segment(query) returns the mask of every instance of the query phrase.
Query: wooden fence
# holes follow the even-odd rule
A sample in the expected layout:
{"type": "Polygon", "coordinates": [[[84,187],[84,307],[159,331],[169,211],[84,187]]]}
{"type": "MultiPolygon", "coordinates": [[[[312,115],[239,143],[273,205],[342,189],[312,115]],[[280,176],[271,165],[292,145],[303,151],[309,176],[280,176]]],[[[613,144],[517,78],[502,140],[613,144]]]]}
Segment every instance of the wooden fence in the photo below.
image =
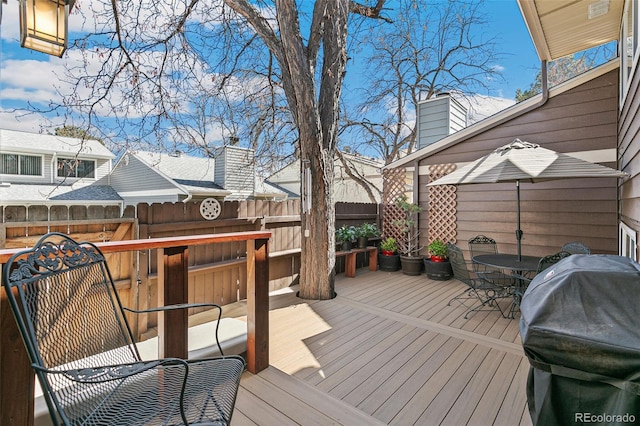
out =
{"type": "MultiPolygon", "coordinates": [[[[220,215],[214,220],[207,220],[200,215],[200,202],[181,203],[141,204],[135,209],[126,209],[124,217],[115,217],[112,208],[70,208],[53,215],[50,207],[36,206],[11,211],[0,225],[0,248],[31,247],[43,235],[50,231],[65,232],[75,239],[97,242],[263,230],[271,231],[269,263],[269,291],[284,288],[297,283],[300,265],[301,230],[298,200],[276,201],[248,200],[246,201],[223,201],[220,215]],[[76,212],[75,216],[68,213],[76,212]]],[[[193,302],[211,302],[223,305],[246,298],[246,270],[244,266],[247,246],[241,242],[189,247],[189,294],[193,302]]],[[[127,306],[142,309],[155,306],[157,299],[157,261],[155,250],[109,254],[108,261],[122,299],[127,306]]],[[[374,204],[337,203],[336,208],[336,226],[370,223],[380,224],[379,206],[374,204]]],[[[157,323],[157,314],[132,316],[130,320],[133,327],[142,338],[154,336],[157,323]]],[[[357,267],[368,265],[368,258],[364,255],[358,258],[357,267]]],[[[338,258],[336,267],[338,272],[344,272],[344,258],[338,258]]]]}

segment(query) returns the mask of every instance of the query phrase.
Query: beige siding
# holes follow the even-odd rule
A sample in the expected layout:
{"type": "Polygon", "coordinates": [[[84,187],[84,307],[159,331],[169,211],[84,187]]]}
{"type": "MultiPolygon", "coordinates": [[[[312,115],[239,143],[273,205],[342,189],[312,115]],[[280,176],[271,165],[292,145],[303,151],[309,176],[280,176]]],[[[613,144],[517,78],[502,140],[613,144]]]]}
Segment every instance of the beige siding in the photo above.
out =
{"type": "MultiPolygon", "coordinates": [[[[462,163],[472,161],[517,138],[529,141],[559,152],[580,152],[615,148],[617,131],[617,90],[618,74],[615,70],[549,99],[546,104],[523,115],[422,160],[420,164],[422,173],[428,164],[462,163]]],[[[564,242],[580,240],[590,246],[594,253],[617,253],[617,183],[615,179],[569,179],[550,182],[521,185],[521,228],[523,232],[522,249],[524,254],[543,255],[559,250],[564,242]]],[[[516,249],[516,189],[513,183],[461,186],[457,188],[457,242],[464,250],[468,239],[478,234],[484,234],[497,239],[499,251],[515,253],[516,249]]],[[[420,203],[426,211],[428,201],[427,175],[420,178],[420,203]]],[[[423,236],[428,234],[428,220],[423,213],[420,224],[423,236]]],[[[604,163],[615,168],[615,163],[604,163]]],[[[636,208],[636,219],[640,210],[636,208]]]]}

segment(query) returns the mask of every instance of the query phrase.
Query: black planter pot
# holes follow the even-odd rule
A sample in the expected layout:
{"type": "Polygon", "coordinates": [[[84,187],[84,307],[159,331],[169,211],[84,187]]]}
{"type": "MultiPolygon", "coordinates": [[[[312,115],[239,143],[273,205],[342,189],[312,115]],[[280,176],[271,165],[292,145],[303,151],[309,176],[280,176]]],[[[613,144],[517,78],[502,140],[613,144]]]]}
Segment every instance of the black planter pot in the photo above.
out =
{"type": "Polygon", "coordinates": [[[352,248],[352,242],[350,241],[346,241],[338,244],[336,248],[338,252],[339,251],[350,251],[352,248]]]}
{"type": "Polygon", "coordinates": [[[443,281],[448,280],[452,278],[453,274],[452,268],[450,262],[447,260],[441,262],[437,262],[433,261],[428,258],[424,258],[424,265],[426,274],[430,279],[443,281]]]}
{"type": "Polygon", "coordinates": [[[394,272],[400,269],[400,256],[396,254],[392,255],[386,255],[378,254],[378,262],[379,270],[384,271],[390,272],[394,272]]]}
{"type": "Polygon", "coordinates": [[[407,275],[420,275],[422,271],[423,265],[423,257],[416,257],[400,256],[402,268],[402,272],[407,275]]]}
{"type": "Polygon", "coordinates": [[[368,244],[368,237],[358,237],[357,246],[359,248],[366,248],[368,244]]]}

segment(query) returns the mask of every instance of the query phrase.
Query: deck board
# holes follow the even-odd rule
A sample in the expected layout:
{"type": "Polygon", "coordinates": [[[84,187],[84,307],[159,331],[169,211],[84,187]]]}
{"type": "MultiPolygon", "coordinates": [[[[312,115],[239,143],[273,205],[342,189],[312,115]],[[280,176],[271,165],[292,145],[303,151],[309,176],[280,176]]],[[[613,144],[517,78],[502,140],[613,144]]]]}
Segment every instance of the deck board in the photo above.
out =
{"type": "MultiPolygon", "coordinates": [[[[529,365],[521,346],[518,319],[505,319],[496,311],[480,311],[464,319],[464,307],[454,304],[446,306],[450,299],[463,291],[464,285],[456,280],[434,281],[423,275],[415,277],[379,271],[373,272],[360,268],[355,278],[338,277],[336,281],[337,298],[325,301],[302,300],[295,296],[296,287],[270,296],[270,367],[256,376],[244,374],[233,420],[234,425],[338,424],[347,425],[379,424],[418,425],[531,425],[526,403],[526,381],[529,365]]],[[[225,315],[243,316],[241,304],[225,310],[225,315]]]]}

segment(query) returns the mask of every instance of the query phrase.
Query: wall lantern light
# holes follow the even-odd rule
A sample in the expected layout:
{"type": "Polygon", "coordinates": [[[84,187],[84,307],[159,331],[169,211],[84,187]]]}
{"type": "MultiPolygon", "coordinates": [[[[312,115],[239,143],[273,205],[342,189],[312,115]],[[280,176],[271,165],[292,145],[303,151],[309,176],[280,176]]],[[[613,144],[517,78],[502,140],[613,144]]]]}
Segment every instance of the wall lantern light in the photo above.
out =
{"type": "Polygon", "coordinates": [[[19,0],[20,4],[20,32],[21,46],[27,48],[59,57],[62,56],[67,47],[68,21],[69,11],[75,0],[19,0]]]}

